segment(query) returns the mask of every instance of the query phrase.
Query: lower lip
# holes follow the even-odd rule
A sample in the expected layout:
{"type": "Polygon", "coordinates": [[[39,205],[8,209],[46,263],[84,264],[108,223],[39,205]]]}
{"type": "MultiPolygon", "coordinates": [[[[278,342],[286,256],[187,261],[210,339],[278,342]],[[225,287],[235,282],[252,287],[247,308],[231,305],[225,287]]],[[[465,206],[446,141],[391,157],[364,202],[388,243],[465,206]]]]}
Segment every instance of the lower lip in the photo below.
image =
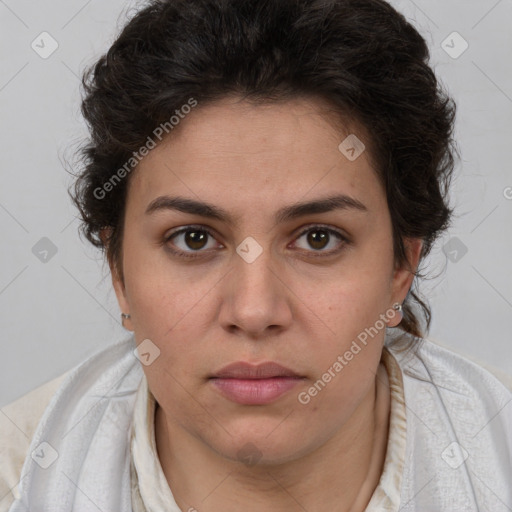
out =
{"type": "Polygon", "coordinates": [[[210,380],[214,385],[226,398],[236,403],[247,405],[263,405],[273,402],[296,386],[302,379],[290,377],[273,377],[275,378],[257,379],[216,378],[210,380]]]}

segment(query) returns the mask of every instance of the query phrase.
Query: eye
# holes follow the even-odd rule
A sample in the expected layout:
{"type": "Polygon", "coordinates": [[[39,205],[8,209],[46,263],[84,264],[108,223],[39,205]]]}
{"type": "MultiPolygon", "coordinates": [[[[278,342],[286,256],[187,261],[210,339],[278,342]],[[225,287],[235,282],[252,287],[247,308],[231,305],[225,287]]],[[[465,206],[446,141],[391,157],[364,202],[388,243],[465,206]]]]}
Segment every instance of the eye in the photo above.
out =
{"type": "Polygon", "coordinates": [[[298,247],[311,252],[312,247],[313,252],[322,253],[320,254],[314,254],[314,256],[329,255],[339,252],[343,247],[345,245],[349,243],[348,239],[338,231],[321,225],[315,225],[303,230],[296,240],[299,241],[303,237],[306,246],[298,247]]]}
{"type": "MultiPolygon", "coordinates": [[[[179,229],[166,236],[164,240],[167,250],[178,257],[189,258],[199,257],[201,252],[205,252],[216,247],[214,234],[208,229],[202,226],[189,225],[179,229]]],[[[351,243],[348,239],[338,231],[328,227],[320,225],[315,225],[309,227],[301,232],[295,240],[294,245],[310,253],[314,256],[328,256],[339,252],[345,245],[351,243]],[[303,237],[306,247],[298,243],[303,237]]],[[[223,246],[217,242],[219,247],[223,249],[223,246]]]]}
{"type": "Polygon", "coordinates": [[[165,237],[165,241],[169,250],[173,253],[185,257],[196,257],[193,253],[202,252],[206,252],[202,250],[210,249],[215,247],[215,243],[209,243],[214,240],[214,236],[210,231],[203,227],[197,226],[187,226],[176,231],[165,237]],[[171,245],[175,246],[179,250],[175,250],[171,245]],[[168,243],[172,241],[172,245],[168,243]]]}

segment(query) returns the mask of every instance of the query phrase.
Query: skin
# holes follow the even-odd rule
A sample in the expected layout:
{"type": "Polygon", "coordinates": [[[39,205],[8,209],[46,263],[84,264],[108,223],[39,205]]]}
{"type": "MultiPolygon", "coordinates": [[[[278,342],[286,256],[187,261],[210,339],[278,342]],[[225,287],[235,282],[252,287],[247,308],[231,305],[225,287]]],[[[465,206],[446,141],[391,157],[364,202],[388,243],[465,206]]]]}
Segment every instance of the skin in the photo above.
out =
{"type": "MultiPolygon", "coordinates": [[[[391,222],[386,197],[366,151],[352,163],[337,148],[349,132],[365,140],[364,132],[354,125],[342,134],[327,106],[317,98],[301,98],[259,107],[237,98],[229,98],[196,108],[171,135],[145,157],[131,177],[126,207],[122,262],[124,283],[112,265],[113,282],[121,310],[132,315],[124,326],[134,331],[137,344],[148,338],[160,349],[160,356],[143,369],[158,404],[155,416],[155,436],[160,462],[181,510],[216,511],[363,511],[379,481],[386,449],[390,399],[386,373],[380,361],[386,329],[381,329],[326,387],[305,406],[297,400],[298,393],[309,389],[349,348],[353,340],[397,302],[402,303],[412,283],[421,248],[421,240],[406,240],[410,268],[396,268],[393,255],[391,222]],[[239,405],[221,396],[208,379],[210,375],[233,361],[275,361],[305,377],[290,393],[267,405],[239,405]],[[337,209],[277,222],[273,216],[282,207],[323,198],[341,193],[361,201],[367,210],[337,209]],[[162,208],[149,215],[144,212],[152,201],[165,194],[209,203],[228,211],[234,223],[162,208]],[[166,242],[164,238],[183,226],[198,225],[213,232],[200,243],[184,233],[166,242]],[[250,235],[263,249],[258,258],[249,264],[235,250],[250,235]],[[348,239],[345,243],[332,234],[328,242],[308,243],[308,236],[329,227],[348,239]],[[256,463],[244,464],[239,455],[241,448],[254,454],[256,463]],[[169,253],[170,247],[198,257],[187,259],[169,253]]],[[[395,326],[402,320],[399,314],[389,316],[388,326],[395,326]]]]}

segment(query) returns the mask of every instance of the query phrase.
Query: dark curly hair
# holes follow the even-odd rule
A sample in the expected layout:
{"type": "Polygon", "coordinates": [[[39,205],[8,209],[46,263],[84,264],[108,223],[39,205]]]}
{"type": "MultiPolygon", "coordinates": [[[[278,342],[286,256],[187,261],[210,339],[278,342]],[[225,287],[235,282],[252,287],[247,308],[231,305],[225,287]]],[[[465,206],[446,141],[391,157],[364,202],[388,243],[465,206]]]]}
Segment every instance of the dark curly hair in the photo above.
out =
{"type": "MultiPolygon", "coordinates": [[[[364,127],[370,136],[370,154],[378,176],[385,189],[392,223],[395,261],[397,265],[407,264],[404,236],[424,239],[421,260],[428,254],[436,237],[448,227],[452,212],[447,199],[456,153],[452,135],[456,105],[444,91],[429,64],[429,53],[425,40],[405,18],[383,0],[151,0],[129,21],[106,54],[84,72],[82,83],[85,94],[81,108],[92,136],[79,152],[83,166],[70,193],[82,216],[81,231],[91,243],[105,250],[108,259],[123,280],[121,263],[124,211],[130,177],[125,165],[149,139],[154,130],[193,98],[199,106],[233,95],[255,102],[277,102],[300,96],[323,98],[339,112],[364,127]],[[121,178],[112,187],[112,176],[124,166],[121,178]],[[109,226],[107,239],[99,235],[109,226]]],[[[431,313],[427,304],[413,288],[421,274],[415,269],[415,279],[403,305],[405,314],[399,328],[416,337],[423,338],[430,328],[431,313]]]]}

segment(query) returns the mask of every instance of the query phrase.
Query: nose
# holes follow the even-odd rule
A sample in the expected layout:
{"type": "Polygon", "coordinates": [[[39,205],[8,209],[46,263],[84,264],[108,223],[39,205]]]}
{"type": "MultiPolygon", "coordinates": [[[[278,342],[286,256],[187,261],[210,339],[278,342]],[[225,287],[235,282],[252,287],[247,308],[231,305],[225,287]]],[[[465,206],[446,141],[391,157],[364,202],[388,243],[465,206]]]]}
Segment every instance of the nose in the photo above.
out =
{"type": "Polygon", "coordinates": [[[254,339],[267,337],[271,334],[276,334],[286,329],[291,325],[292,317],[291,300],[293,294],[285,282],[285,278],[272,257],[269,249],[264,249],[258,258],[250,263],[235,254],[232,269],[223,281],[222,298],[222,303],[219,313],[219,322],[224,329],[231,333],[242,333],[246,336],[254,339]]]}

